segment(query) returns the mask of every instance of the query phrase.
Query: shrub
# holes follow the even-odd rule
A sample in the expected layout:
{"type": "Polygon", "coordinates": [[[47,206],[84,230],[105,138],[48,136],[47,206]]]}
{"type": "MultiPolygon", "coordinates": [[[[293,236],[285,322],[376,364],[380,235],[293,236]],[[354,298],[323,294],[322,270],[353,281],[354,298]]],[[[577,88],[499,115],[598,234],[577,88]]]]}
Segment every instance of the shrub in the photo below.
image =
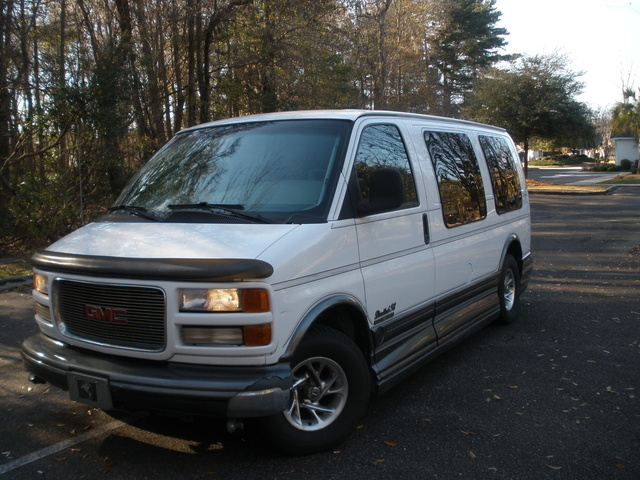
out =
{"type": "Polygon", "coordinates": [[[618,172],[623,171],[622,167],[619,165],[608,165],[604,164],[606,165],[600,165],[593,168],[594,173],[595,172],[618,172]]]}
{"type": "Polygon", "coordinates": [[[538,158],[529,162],[529,165],[536,166],[543,166],[566,165],[579,165],[585,163],[592,163],[595,161],[593,159],[582,154],[576,155],[568,155],[565,154],[561,155],[555,155],[538,158]]]}
{"type": "Polygon", "coordinates": [[[631,168],[631,164],[632,164],[631,160],[627,159],[623,159],[620,163],[620,167],[625,171],[629,171],[631,168]]]}

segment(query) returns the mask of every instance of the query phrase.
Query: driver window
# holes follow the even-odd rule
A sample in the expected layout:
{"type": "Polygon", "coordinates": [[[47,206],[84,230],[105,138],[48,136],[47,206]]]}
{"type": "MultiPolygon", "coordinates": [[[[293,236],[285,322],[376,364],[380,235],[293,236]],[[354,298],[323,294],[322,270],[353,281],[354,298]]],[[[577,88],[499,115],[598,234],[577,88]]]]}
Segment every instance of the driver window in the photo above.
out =
{"type": "Polygon", "coordinates": [[[371,125],[364,129],[360,139],[355,162],[355,172],[357,176],[357,185],[360,192],[360,202],[366,206],[372,201],[372,176],[375,171],[383,169],[387,172],[394,169],[400,174],[404,188],[404,196],[400,208],[406,208],[417,205],[417,196],[414,178],[404,143],[397,126],[393,125],[371,125]]]}

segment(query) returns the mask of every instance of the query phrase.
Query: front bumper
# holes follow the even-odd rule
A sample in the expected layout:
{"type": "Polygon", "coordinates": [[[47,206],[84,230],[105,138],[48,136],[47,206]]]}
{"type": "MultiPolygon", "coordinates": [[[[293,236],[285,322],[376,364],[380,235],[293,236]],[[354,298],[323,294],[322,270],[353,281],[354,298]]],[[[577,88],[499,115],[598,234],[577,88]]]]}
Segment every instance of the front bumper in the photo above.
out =
{"type": "MultiPolygon", "coordinates": [[[[157,411],[238,418],[269,416],[283,411],[287,405],[293,381],[289,364],[282,364],[260,367],[246,367],[212,366],[149,361],[106,355],[80,349],[70,346],[39,333],[23,342],[21,354],[27,369],[37,377],[63,390],[69,390],[74,378],[98,378],[106,388],[106,396],[110,402],[99,404],[103,408],[108,409],[157,411]]],[[[84,403],[94,404],[89,400],[84,403]]]]}

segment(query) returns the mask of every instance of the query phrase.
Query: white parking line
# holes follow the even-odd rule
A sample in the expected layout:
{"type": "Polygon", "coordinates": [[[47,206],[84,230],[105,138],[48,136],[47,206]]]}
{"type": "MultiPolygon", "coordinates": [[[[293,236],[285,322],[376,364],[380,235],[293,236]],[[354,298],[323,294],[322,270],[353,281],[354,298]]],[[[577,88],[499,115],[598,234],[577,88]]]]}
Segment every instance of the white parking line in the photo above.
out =
{"type": "Polygon", "coordinates": [[[52,445],[31,453],[0,466],[0,476],[28,464],[36,461],[93,438],[104,434],[108,432],[146,417],[149,414],[143,413],[137,413],[127,417],[122,421],[115,420],[103,426],[85,432],[70,439],[52,445]]]}

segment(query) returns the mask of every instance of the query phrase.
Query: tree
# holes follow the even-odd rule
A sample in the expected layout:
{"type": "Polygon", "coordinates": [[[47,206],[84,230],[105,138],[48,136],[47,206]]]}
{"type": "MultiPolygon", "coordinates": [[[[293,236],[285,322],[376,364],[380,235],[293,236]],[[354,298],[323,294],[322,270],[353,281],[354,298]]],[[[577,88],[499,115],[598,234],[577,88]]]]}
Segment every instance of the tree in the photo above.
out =
{"type": "Polygon", "coordinates": [[[596,150],[595,155],[596,165],[599,165],[600,161],[602,160],[606,161],[609,157],[610,151],[612,144],[611,138],[612,134],[613,122],[610,108],[601,108],[593,112],[593,122],[596,134],[595,138],[596,150]]]}
{"type": "Polygon", "coordinates": [[[386,102],[387,98],[386,91],[388,75],[388,68],[387,21],[390,8],[393,0],[370,0],[356,2],[356,15],[364,41],[360,44],[366,49],[364,57],[369,66],[370,82],[372,101],[371,105],[375,109],[381,109],[386,108],[386,102]]]}
{"type": "MultiPolygon", "coordinates": [[[[628,132],[635,138],[636,142],[640,142],[640,98],[636,98],[635,93],[631,90],[624,91],[624,101],[616,104],[613,110],[613,129],[615,133],[624,133],[628,132]]],[[[640,172],[640,162],[638,162],[637,172],[640,172]]]]}
{"type": "Polygon", "coordinates": [[[484,69],[507,57],[498,53],[506,43],[503,37],[507,34],[507,29],[496,27],[502,13],[495,9],[495,0],[434,0],[428,21],[429,31],[426,40],[429,65],[438,71],[441,101],[439,113],[446,116],[457,116],[459,112],[459,104],[463,103],[464,96],[470,92],[479,73],[484,69]]]}
{"type": "Polygon", "coordinates": [[[593,135],[593,126],[589,119],[590,112],[586,106],[574,98],[582,91],[582,84],[576,80],[577,74],[569,70],[567,57],[556,54],[543,56],[525,57],[512,61],[508,69],[491,69],[477,84],[464,111],[467,117],[474,120],[501,126],[508,131],[517,143],[522,143],[525,153],[525,173],[528,166],[528,153],[532,139],[572,141],[593,135]]]}
{"type": "Polygon", "coordinates": [[[500,15],[491,0],[4,0],[0,2],[0,235],[16,235],[34,243],[62,235],[107,207],[131,173],[139,168],[157,148],[181,128],[219,118],[267,111],[318,108],[380,108],[455,115],[483,69],[498,60],[505,30],[495,27],[500,15]]]}

